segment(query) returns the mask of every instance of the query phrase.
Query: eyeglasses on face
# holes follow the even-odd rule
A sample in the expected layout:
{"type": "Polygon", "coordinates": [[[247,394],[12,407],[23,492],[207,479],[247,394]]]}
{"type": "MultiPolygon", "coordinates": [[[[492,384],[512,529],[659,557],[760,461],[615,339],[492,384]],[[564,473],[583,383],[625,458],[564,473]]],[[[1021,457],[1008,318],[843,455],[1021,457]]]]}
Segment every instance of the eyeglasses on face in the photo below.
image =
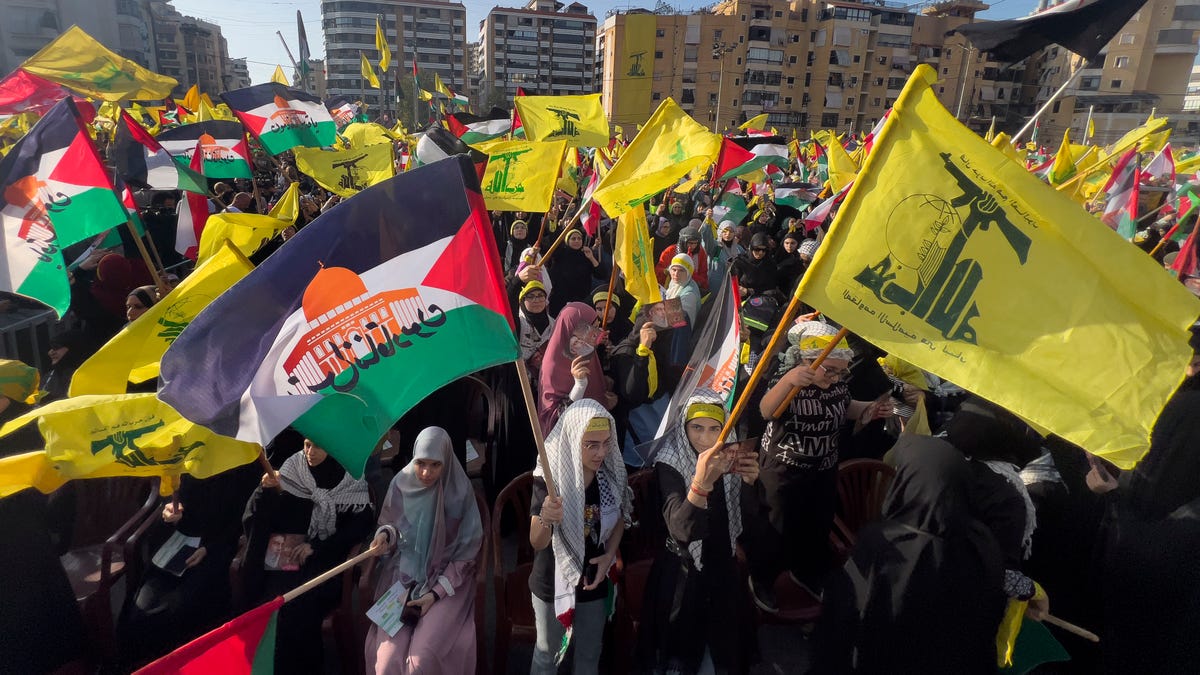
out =
{"type": "Polygon", "coordinates": [[[851,372],[847,369],[833,369],[821,364],[816,367],[828,378],[835,381],[845,381],[851,376],[851,372]]]}

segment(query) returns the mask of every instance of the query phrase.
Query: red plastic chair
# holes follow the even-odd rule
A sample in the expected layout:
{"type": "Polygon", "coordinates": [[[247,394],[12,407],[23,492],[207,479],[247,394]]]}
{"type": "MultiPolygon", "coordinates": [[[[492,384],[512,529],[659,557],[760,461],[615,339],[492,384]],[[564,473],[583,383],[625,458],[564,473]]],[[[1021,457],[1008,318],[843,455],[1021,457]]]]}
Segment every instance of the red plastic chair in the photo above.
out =
{"type": "Polygon", "coordinates": [[[881,461],[869,459],[853,459],[839,464],[838,479],[839,507],[830,535],[830,544],[837,561],[845,561],[855,543],[857,532],[865,525],[880,519],[884,501],[895,475],[895,469],[881,461]]]}

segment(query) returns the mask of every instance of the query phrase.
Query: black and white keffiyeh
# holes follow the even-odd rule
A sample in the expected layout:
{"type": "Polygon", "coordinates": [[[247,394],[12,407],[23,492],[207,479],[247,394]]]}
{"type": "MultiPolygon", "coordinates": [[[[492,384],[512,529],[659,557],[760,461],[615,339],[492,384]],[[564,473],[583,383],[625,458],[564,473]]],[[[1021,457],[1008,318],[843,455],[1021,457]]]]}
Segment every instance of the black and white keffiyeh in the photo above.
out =
{"type": "MultiPolygon", "coordinates": [[[[601,500],[601,521],[600,542],[606,542],[618,522],[632,513],[632,501],[622,457],[615,435],[616,426],[612,417],[601,404],[591,399],[581,399],[564,410],[545,442],[546,452],[555,485],[563,502],[563,521],[553,529],[552,546],[555,562],[555,613],[568,629],[575,602],[575,590],[579,583],[586,563],[584,517],[586,488],[581,457],[581,441],[592,418],[606,418],[613,432],[609,444],[609,451],[596,477],[601,500]]],[[[534,471],[534,476],[544,478],[545,473],[540,463],[534,471]]]]}
{"type": "MultiPolygon", "coordinates": [[[[707,389],[697,389],[687,403],[678,425],[667,442],[656,455],[654,463],[662,463],[678,471],[685,481],[690,481],[695,473],[698,456],[688,440],[686,430],[687,419],[686,410],[696,403],[706,403],[724,407],[724,400],[717,392],[707,389]]],[[[736,540],[743,530],[742,516],[740,508],[740,496],[743,482],[737,473],[725,474],[720,481],[724,491],[729,523],[729,530],[731,550],[736,549],[736,540]]],[[[702,541],[696,540],[687,545],[694,565],[697,570],[702,569],[702,541]]]]}
{"type": "MultiPolygon", "coordinates": [[[[279,471],[280,485],[284,491],[312,502],[313,506],[307,535],[310,540],[325,540],[335,532],[337,513],[347,511],[360,512],[371,505],[367,482],[362,479],[355,479],[346,471],[339,483],[331,489],[323,489],[317,485],[303,452],[299,452],[286,459],[279,471]]],[[[324,461],[335,461],[330,457],[324,461]]]]}

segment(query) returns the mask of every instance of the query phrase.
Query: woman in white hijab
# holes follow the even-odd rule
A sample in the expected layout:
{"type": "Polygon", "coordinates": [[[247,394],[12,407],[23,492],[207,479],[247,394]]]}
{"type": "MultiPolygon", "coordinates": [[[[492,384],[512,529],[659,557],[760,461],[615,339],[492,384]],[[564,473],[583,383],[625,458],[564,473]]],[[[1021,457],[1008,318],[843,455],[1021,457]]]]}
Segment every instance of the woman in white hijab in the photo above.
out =
{"type": "Polygon", "coordinates": [[[454,455],[450,437],[442,427],[428,427],[415,439],[413,460],[396,475],[390,486],[379,519],[380,527],[373,542],[388,546],[398,554],[385,562],[376,589],[377,599],[398,583],[408,591],[406,606],[414,616],[393,635],[374,623],[368,632],[365,651],[368,672],[383,674],[444,673],[448,675],[474,672],[476,663],[475,601],[476,560],[482,540],[481,520],[471,483],[454,455]]]}
{"type": "Polygon", "coordinates": [[[554,674],[569,644],[574,643],[574,674],[581,675],[597,674],[606,612],[606,600],[613,588],[606,578],[612,565],[632,506],[624,466],[616,440],[614,420],[601,404],[591,399],[582,399],[565,408],[546,441],[546,450],[554,482],[560,494],[557,498],[548,497],[542,466],[536,468],[531,514],[530,542],[536,552],[529,582],[536,621],[537,637],[531,670],[533,675],[554,674]]]}

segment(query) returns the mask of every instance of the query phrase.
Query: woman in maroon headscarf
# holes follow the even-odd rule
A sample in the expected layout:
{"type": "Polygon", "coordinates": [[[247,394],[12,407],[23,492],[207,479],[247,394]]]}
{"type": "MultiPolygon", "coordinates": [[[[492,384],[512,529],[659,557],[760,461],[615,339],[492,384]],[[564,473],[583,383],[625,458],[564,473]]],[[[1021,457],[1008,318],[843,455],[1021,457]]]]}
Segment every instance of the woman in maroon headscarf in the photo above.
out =
{"type": "Polygon", "coordinates": [[[428,427],[415,439],[413,460],[393,478],[379,519],[380,527],[373,542],[392,547],[398,554],[384,564],[375,592],[378,598],[398,584],[403,590],[400,596],[413,616],[391,635],[394,626],[372,624],[365,644],[367,671],[379,674],[420,673],[475,673],[476,639],[474,617],[475,603],[476,560],[482,540],[482,525],[472,486],[453,450],[449,434],[441,427],[428,427]]]}
{"type": "Polygon", "coordinates": [[[580,302],[570,302],[559,313],[543,359],[540,377],[538,415],[543,434],[548,435],[562,411],[572,403],[583,398],[591,398],[611,410],[617,402],[617,396],[610,391],[595,349],[602,336],[596,323],[598,316],[593,307],[580,302]]]}

